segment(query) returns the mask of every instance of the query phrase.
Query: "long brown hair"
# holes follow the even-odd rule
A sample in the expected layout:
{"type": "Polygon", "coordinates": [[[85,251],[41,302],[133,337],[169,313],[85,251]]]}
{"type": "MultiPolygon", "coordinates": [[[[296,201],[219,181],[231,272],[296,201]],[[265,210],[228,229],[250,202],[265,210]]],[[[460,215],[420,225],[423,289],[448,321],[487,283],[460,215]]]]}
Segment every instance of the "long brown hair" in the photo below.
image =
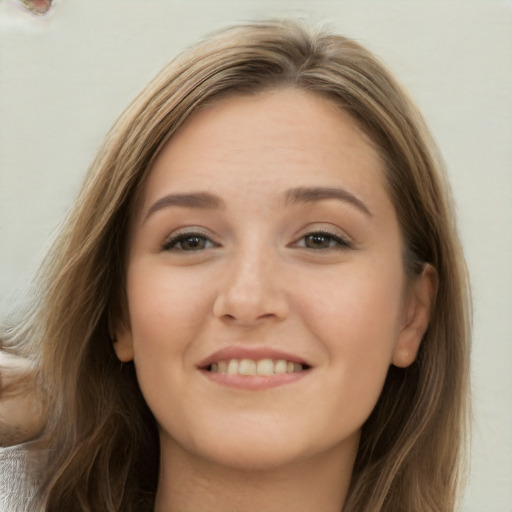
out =
{"type": "Polygon", "coordinates": [[[39,471],[39,493],[33,510],[128,511],[151,510],[157,483],[159,448],[155,422],[139,391],[133,364],[121,364],[115,356],[109,336],[109,322],[125,312],[124,279],[128,227],[136,199],[158,151],[194,111],[209,102],[234,94],[251,94],[278,87],[300,88],[329,98],[355,119],[373,142],[385,162],[388,191],[396,209],[404,241],[404,265],[409,276],[417,275],[427,262],[437,270],[438,288],[429,326],[422,342],[416,363],[405,369],[391,367],[378,403],[364,427],[344,512],[447,512],[456,509],[467,430],[469,334],[469,295],[465,266],[456,231],[449,191],[435,147],[417,109],[380,62],[354,40],[322,32],[314,33],[293,22],[272,21],[232,27],[197,44],[168,65],[131,104],[113,127],[91,168],[70,215],[40,273],[38,303],[22,331],[39,352],[41,388],[47,400],[47,422],[37,448],[45,450],[44,471],[39,471]]]}

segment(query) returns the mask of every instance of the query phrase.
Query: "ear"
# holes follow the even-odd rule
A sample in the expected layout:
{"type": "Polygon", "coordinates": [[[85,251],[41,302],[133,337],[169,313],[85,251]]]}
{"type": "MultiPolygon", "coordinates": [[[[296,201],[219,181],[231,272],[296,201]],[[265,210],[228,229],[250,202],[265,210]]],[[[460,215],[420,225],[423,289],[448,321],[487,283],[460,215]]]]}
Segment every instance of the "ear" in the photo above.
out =
{"type": "Polygon", "coordinates": [[[118,320],[114,322],[109,321],[109,333],[113,343],[113,347],[119,360],[126,363],[132,361],[134,357],[133,342],[132,334],[130,326],[124,320],[118,320]]]}
{"type": "Polygon", "coordinates": [[[403,320],[398,339],[394,349],[392,362],[395,366],[404,368],[409,366],[415,361],[423,336],[427,329],[430,319],[430,313],[437,289],[437,272],[430,264],[426,264],[420,276],[416,277],[410,284],[405,301],[403,320]]]}

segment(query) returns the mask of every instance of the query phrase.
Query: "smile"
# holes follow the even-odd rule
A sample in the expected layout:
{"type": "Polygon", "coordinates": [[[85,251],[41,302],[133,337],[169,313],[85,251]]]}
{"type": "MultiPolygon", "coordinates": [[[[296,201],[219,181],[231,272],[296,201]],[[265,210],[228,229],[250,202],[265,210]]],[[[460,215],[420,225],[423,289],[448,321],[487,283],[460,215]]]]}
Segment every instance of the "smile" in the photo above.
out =
{"type": "Polygon", "coordinates": [[[210,372],[228,375],[259,376],[265,376],[289,374],[301,372],[309,367],[306,365],[282,359],[275,360],[268,358],[258,360],[250,359],[239,359],[221,360],[208,365],[205,369],[210,372]]]}
{"type": "Polygon", "coordinates": [[[263,346],[256,347],[242,346],[241,345],[226,347],[211,354],[200,362],[197,367],[208,381],[228,387],[255,391],[278,387],[300,381],[311,373],[312,365],[296,354],[263,346]]]}

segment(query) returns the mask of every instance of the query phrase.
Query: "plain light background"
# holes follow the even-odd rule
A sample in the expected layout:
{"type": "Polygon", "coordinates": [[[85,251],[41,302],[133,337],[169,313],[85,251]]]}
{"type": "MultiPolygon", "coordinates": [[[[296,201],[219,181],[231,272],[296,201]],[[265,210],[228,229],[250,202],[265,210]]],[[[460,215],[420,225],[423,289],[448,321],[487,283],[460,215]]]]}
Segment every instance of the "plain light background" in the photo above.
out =
{"type": "Polygon", "coordinates": [[[20,299],[53,234],[69,208],[85,172],[109,127],[127,104],[166,62],[189,44],[213,30],[235,22],[268,17],[300,17],[355,38],[379,55],[409,90],[421,108],[446,160],[457,208],[458,221],[470,271],[474,296],[474,330],[473,369],[474,422],[471,478],[464,505],[464,512],[512,512],[512,63],[512,2],[508,0],[461,1],[373,0],[346,1],[226,0],[57,0],[51,14],[39,18],[22,9],[16,1],[0,0],[0,319],[20,299]]]}

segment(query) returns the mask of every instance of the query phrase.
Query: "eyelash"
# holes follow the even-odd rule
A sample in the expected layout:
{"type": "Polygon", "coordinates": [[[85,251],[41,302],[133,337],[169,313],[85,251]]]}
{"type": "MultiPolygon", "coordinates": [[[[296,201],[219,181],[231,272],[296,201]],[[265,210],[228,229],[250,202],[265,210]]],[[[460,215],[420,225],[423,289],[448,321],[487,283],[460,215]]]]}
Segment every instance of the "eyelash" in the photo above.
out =
{"type": "MultiPolygon", "coordinates": [[[[301,248],[315,250],[341,250],[353,248],[352,243],[344,237],[325,230],[316,230],[305,234],[291,245],[297,246],[298,242],[304,240],[304,245],[300,245],[301,248]],[[315,237],[328,239],[329,243],[334,242],[334,244],[327,247],[307,247],[305,244],[308,237],[315,237]]],[[[162,245],[162,250],[169,251],[198,252],[218,245],[209,238],[205,233],[199,232],[183,232],[169,237],[162,245]],[[183,247],[179,248],[178,245],[186,241],[193,239],[206,241],[206,245],[211,244],[210,247],[205,247],[185,249],[183,247]]]]}
{"type": "Polygon", "coordinates": [[[195,249],[191,249],[177,248],[178,244],[185,242],[186,240],[195,239],[205,240],[206,242],[211,244],[212,246],[216,246],[205,233],[199,232],[186,232],[178,233],[166,239],[162,245],[162,250],[167,251],[174,251],[193,252],[203,250],[206,248],[195,249]]]}
{"type": "MultiPolygon", "coordinates": [[[[326,247],[319,247],[315,248],[311,247],[308,249],[317,250],[341,250],[353,248],[352,243],[346,238],[332,232],[324,230],[317,230],[304,234],[298,241],[305,240],[309,237],[316,237],[328,239],[336,244],[332,246],[326,247]]],[[[308,248],[305,245],[301,248],[308,248]]]]}

